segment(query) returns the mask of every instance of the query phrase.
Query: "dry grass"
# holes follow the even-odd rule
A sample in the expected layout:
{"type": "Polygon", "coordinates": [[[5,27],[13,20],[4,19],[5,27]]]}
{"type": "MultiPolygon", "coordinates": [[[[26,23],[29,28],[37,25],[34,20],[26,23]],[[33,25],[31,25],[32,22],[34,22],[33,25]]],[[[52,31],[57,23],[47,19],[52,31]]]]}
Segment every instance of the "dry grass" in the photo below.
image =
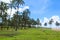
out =
{"type": "Polygon", "coordinates": [[[52,28],[52,30],[59,31],[60,31],[60,28],[52,28]]]}

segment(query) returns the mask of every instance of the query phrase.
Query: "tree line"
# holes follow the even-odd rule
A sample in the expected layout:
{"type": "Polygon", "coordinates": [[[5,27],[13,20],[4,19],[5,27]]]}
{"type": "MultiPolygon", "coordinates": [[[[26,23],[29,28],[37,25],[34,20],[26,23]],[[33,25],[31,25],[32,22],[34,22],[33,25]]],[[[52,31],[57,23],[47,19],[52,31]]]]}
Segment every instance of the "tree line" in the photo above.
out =
{"type": "Polygon", "coordinates": [[[20,6],[23,6],[25,4],[24,0],[13,0],[11,1],[9,2],[11,3],[6,3],[1,1],[0,4],[0,17],[2,22],[0,22],[0,27],[1,31],[3,28],[7,28],[7,30],[10,28],[14,28],[16,32],[20,27],[21,29],[24,28],[25,30],[26,27],[31,28],[31,25],[37,25],[35,24],[39,25],[40,24],[39,21],[40,23],[39,18],[36,20],[35,20],[32,18],[30,18],[30,13],[31,13],[29,9],[26,9],[22,12],[19,11],[20,6]],[[13,15],[13,17],[11,17],[13,7],[16,11],[17,10],[13,15]],[[7,11],[10,7],[11,11],[9,16],[7,12],[7,11]]]}
{"type": "MultiPolygon", "coordinates": [[[[47,26],[49,23],[51,29],[51,25],[55,22],[54,21],[53,19],[49,19],[51,20],[47,23],[46,21],[44,24],[44,26],[47,26]]],[[[55,23],[56,26],[60,26],[60,24],[57,20],[55,23]]]]}

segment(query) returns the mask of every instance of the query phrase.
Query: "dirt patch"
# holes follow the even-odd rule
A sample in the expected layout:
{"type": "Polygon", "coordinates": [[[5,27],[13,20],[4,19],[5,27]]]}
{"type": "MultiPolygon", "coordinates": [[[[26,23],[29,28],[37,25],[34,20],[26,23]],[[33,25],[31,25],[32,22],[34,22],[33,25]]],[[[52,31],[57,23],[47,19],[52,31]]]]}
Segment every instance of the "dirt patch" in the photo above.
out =
{"type": "Polygon", "coordinates": [[[59,31],[60,31],[60,28],[52,28],[52,30],[59,31]]]}

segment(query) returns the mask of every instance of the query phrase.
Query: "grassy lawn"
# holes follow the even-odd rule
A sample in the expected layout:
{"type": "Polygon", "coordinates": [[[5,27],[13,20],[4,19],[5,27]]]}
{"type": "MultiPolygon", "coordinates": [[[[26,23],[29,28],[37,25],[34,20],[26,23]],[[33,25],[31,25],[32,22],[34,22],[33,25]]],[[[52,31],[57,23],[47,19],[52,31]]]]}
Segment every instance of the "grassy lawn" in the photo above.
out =
{"type": "Polygon", "coordinates": [[[29,28],[30,29],[17,30],[19,31],[9,30],[8,31],[6,30],[0,31],[0,40],[60,40],[60,31],[54,31],[49,29],[43,28],[29,28]]]}

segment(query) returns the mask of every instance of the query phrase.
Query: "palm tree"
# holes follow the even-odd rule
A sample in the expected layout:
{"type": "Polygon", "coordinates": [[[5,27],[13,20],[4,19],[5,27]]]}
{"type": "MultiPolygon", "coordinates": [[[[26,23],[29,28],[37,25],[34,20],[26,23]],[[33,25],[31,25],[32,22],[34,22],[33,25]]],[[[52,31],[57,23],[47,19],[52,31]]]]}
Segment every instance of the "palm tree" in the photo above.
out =
{"type": "Polygon", "coordinates": [[[16,32],[17,30],[20,26],[22,18],[21,15],[14,14],[11,20],[12,22],[11,21],[12,24],[10,25],[13,25],[13,29],[14,27],[16,32]]]}
{"type": "Polygon", "coordinates": [[[29,28],[31,28],[31,24],[32,24],[31,18],[28,18],[27,23],[29,28]]]}
{"type": "Polygon", "coordinates": [[[27,24],[28,22],[28,21],[30,13],[29,9],[25,9],[27,10],[24,10],[22,16],[23,16],[23,20],[22,18],[24,26],[27,27],[25,26],[29,24],[27,24]]]}
{"type": "Polygon", "coordinates": [[[39,18],[37,18],[37,25],[40,26],[42,25],[40,22],[39,18]]]}
{"type": "Polygon", "coordinates": [[[44,23],[44,26],[47,26],[47,23],[44,23]]]}
{"type": "Polygon", "coordinates": [[[1,18],[3,14],[7,9],[7,5],[6,7],[7,4],[1,1],[0,4],[0,14],[1,18]]]}
{"type": "Polygon", "coordinates": [[[2,19],[3,17],[3,24],[6,28],[7,26],[7,30],[8,30],[8,26],[6,25],[8,25],[7,16],[8,16],[6,12],[5,15],[4,13],[2,19]]]}
{"type": "MultiPolygon", "coordinates": [[[[12,0],[12,5],[13,3],[17,11],[18,12],[16,12],[18,16],[19,11],[19,7],[24,4],[24,1],[22,0],[12,0]]],[[[17,27],[18,25],[18,20],[16,20],[17,22],[17,27]]],[[[16,30],[17,32],[17,28],[16,26],[16,30]]]]}
{"type": "MultiPolygon", "coordinates": [[[[8,22],[8,26],[11,26],[11,20],[12,9],[14,8],[15,8],[11,0],[10,3],[7,3],[9,8],[11,9],[10,11],[10,15],[8,15],[9,17],[8,22]]],[[[11,27],[11,28],[12,28],[13,27],[11,27]]]]}
{"type": "Polygon", "coordinates": [[[60,24],[57,20],[55,24],[57,26],[59,26],[60,24]]]}
{"type": "MultiPolygon", "coordinates": [[[[7,21],[3,19],[7,17],[5,16],[4,18],[4,14],[5,15],[8,8],[6,3],[5,3],[1,1],[0,4],[0,11],[1,11],[0,15],[2,19],[2,24],[4,24],[4,21],[7,21]]],[[[1,26],[1,28],[2,28],[2,27],[1,26]]]]}
{"type": "Polygon", "coordinates": [[[37,27],[34,25],[37,25],[37,21],[32,18],[31,20],[30,18],[31,27],[37,27]]]}
{"type": "Polygon", "coordinates": [[[16,9],[13,3],[12,2],[11,0],[10,3],[7,3],[9,8],[11,9],[9,17],[10,20],[11,18],[10,17],[12,12],[12,8],[15,8],[16,9]]]}
{"type": "MultiPolygon", "coordinates": [[[[17,10],[17,12],[18,12],[21,5],[23,5],[24,4],[24,1],[23,0],[12,0],[12,3],[14,5],[17,10]]],[[[17,13],[17,14],[19,14],[17,13]]]]}
{"type": "Polygon", "coordinates": [[[52,18],[49,22],[50,26],[51,29],[51,25],[53,21],[53,19],[52,18]]]}

